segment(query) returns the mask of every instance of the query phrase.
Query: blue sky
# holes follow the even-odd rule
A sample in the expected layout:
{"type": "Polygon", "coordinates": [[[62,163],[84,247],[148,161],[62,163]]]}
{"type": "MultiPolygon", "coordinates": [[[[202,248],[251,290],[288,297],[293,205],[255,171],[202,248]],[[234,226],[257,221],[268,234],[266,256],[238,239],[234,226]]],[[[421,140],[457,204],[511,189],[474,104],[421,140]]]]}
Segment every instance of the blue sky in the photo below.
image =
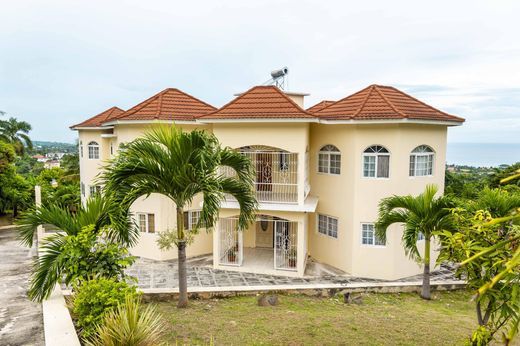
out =
{"type": "Polygon", "coordinates": [[[311,93],[306,102],[309,106],[323,99],[338,99],[374,83],[395,86],[440,109],[467,118],[465,126],[450,129],[449,142],[487,142],[520,143],[520,20],[520,1],[371,1],[361,2],[339,1],[183,1],[3,1],[0,12],[0,109],[33,124],[32,137],[37,140],[73,141],[77,135],[67,127],[113,106],[128,108],[166,87],[177,87],[216,106],[224,105],[236,93],[267,80],[272,69],[289,66],[289,89],[311,93]]]}

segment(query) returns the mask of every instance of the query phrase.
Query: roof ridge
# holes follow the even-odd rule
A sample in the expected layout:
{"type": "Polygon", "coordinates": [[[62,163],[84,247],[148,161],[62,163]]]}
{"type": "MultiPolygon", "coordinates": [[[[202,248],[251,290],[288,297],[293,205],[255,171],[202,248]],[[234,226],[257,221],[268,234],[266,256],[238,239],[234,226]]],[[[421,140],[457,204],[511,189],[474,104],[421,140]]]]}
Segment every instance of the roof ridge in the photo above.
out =
{"type": "Polygon", "coordinates": [[[409,118],[409,116],[400,110],[385,96],[383,92],[379,89],[380,87],[376,85],[374,85],[374,90],[378,91],[377,92],[385,101],[391,108],[399,114],[406,118],[409,118]]]}
{"type": "Polygon", "coordinates": [[[308,112],[297,104],[297,103],[288,96],[277,87],[275,86],[267,86],[275,89],[273,90],[275,90],[287,100],[295,106],[301,111],[306,114],[311,116],[316,117],[315,115],[309,112],[308,112]]]}
{"type": "MultiPolygon", "coordinates": [[[[370,96],[372,92],[375,88],[375,85],[371,85],[367,88],[369,88],[369,90],[365,98],[359,107],[353,114],[351,117],[352,118],[358,115],[364,107],[370,96]]],[[[362,90],[362,91],[366,89],[366,88],[362,90]]]]}
{"type": "Polygon", "coordinates": [[[214,106],[192,95],[181,90],[177,88],[167,88],[167,90],[171,91],[175,91],[180,93],[198,102],[200,102],[216,110],[218,108],[214,106]]]}
{"type": "Polygon", "coordinates": [[[159,94],[157,102],[156,110],[155,119],[158,119],[162,106],[162,104],[163,96],[167,93],[168,89],[166,89],[159,93],[159,94]]]}

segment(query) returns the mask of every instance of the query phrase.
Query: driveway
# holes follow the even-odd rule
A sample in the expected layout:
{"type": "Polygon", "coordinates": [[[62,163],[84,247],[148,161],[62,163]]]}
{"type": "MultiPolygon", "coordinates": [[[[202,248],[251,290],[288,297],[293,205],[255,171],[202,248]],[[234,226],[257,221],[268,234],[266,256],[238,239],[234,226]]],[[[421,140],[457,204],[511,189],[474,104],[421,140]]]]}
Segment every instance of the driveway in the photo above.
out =
{"type": "Polygon", "coordinates": [[[36,251],[22,246],[16,238],[16,231],[12,228],[6,228],[0,227],[0,306],[0,345],[44,345],[43,317],[41,304],[35,303],[29,300],[26,294],[34,252],[36,251]]]}

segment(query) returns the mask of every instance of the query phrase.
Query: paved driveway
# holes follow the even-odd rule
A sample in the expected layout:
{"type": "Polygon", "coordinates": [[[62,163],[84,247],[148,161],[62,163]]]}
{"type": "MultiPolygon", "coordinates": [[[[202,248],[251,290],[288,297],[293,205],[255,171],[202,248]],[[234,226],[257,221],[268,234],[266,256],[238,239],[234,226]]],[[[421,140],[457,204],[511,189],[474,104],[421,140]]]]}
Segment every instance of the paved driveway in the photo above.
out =
{"type": "Polygon", "coordinates": [[[44,345],[44,339],[42,309],[41,304],[33,303],[27,298],[26,293],[34,251],[24,247],[17,241],[15,229],[0,229],[0,345],[44,345]]]}

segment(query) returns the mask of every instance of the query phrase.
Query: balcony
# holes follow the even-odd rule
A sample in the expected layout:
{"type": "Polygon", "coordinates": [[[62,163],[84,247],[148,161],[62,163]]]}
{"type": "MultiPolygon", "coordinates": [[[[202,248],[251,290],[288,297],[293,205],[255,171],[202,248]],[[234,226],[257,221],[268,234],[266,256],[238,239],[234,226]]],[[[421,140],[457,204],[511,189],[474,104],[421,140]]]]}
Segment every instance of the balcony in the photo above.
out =
{"type": "MultiPolygon", "coordinates": [[[[280,150],[275,148],[260,146],[252,146],[238,149],[242,155],[249,157],[256,171],[256,177],[254,183],[257,200],[261,203],[270,203],[297,204],[299,191],[298,178],[298,154],[280,150]]],[[[227,176],[233,176],[235,173],[231,168],[223,167],[221,172],[227,176]]],[[[234,201],[234,197],[228,195],[225,200],[234,201]]]]}

